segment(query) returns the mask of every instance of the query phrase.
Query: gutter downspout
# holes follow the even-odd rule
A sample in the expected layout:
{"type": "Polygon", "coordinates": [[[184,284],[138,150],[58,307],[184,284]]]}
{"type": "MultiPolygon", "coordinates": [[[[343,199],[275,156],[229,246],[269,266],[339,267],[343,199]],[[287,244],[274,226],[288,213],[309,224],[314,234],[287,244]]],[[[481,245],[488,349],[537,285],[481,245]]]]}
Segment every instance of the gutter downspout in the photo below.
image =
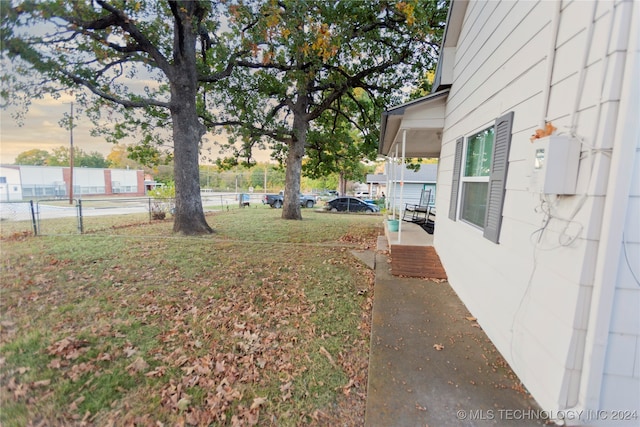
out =
{"type": "Polygon", "coordinates": [[[560,23],[560,19],[562,3],[561,1],[555,1],[555,9],[552,16],[551,29],[552,30],[549,51],[547,58],[547,66],[546,81],[543,87],[543,94],[542,111],[540,124],[540,128],[544,129],[547,119],[551,88],[554,63],[555,63],[556,47],[560,23]]]}

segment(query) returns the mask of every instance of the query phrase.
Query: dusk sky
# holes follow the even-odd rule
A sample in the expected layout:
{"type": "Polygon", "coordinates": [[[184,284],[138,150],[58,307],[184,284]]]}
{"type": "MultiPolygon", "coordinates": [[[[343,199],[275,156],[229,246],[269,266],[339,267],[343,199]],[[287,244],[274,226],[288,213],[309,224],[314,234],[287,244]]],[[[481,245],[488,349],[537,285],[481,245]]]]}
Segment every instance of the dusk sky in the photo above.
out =
{"type": "MultiPolygon", "coordinates": [[[[22,126],[18,126],[11,114],[14,109],[0,109],[1,118],[0,127],[0,164],[12,164],[19,153],[33,149],[43,149],[48,151],[61,146],[69,146],[70,140],[69,130],[59,127],[59,121],[70,112],[70,97],[57,100],[49,99],[35,100],[31,106],[22,126]]],[[[82,117],[76,117],[77,126],[74,130],[74,147],[78,147],[87,153],[97,151],[106,157],[112,149],[112,145],[99,138],[90,137],[91,125],[87,119],[82,117]]]]}
{"type": "MultiPolygon", "coordinates": [[[[69,131],[60,127],[59,122],[70,110],[71,97],[67,96],[57,100],[50,99],[34,100],[21,128],[11,116],[12,109],[0,109],[0,164],[13,164],[17,155],[22,152],[33,149],[43,149],[49,151],[61,146],[69,147],[70,139],[69,131]]],[[[76,126],[73,133],[74,147],[82,149],[86,153],[97,151],[106,157],[111,151],[114,146],[101,138],[91,137],[90,132],[92,125],[87,118],[76,114],[75,119],[76,126]]],[[[219,150],[213,142],[214,137],[207,134],[205,147],[211,147],[211,156],[216,156],[219,150]]],[[[270,160],[267,152],[256,152],[257,161],[263,162],[270,160]]],[[[202,161],[203,164],[212,163],[202,161]]],[[[134,143],[133,140],[126,143],[134,143]]]]}

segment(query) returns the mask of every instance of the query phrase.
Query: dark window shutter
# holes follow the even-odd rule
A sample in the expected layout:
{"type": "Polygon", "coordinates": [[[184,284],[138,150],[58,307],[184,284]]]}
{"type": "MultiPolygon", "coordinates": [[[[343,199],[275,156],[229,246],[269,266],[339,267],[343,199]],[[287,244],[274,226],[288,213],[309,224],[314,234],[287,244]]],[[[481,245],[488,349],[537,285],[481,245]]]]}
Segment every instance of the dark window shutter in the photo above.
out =
{"type": "Polygon", "coordinates": [[[488,192],[487,208],[485,220],[484,237],[493,242],[498,244],[501,225],[508,167],[509,150],[511,142],[512,132],[513,112],[510,112],[496,120],[494,133],[495,138],[488,192]]]}
{"type": "Polygon", "coordinates": [[[451,194],[449,214],[449,218],[454,221],[456,220],[457,206],[459,186],[462,159],[463,147],[464,138],[459,138],[456,142],[454,163],[451,194]]]}

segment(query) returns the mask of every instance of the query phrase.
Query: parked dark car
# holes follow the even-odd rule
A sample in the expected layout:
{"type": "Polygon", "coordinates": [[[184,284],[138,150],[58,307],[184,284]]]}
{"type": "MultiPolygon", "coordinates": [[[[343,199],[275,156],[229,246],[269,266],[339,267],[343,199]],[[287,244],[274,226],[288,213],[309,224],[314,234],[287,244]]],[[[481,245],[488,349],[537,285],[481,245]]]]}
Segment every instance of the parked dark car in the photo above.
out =
{"type": "Polygon", "coordinates": [[[333,212],[369,212],[367,213],[379,212],[379,207],[374,204],[368,203],[360,199],[353,197],[338,197],[327,202],[325,209],[329,210],[333,212]]]}

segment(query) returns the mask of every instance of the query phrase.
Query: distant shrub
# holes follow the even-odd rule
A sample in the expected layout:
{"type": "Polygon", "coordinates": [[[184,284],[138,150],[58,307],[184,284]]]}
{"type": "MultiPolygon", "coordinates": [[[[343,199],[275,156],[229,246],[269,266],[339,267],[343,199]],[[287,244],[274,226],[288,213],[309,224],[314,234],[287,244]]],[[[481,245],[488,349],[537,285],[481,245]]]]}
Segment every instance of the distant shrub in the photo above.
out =
{"type": "Polygon", "coordinates": [[[175,211],[175,187],[173,183],[170,183],[152,190],[148,194],[154,199],[151,203],[150,207],[151,211],[151,218],[154,220],[164,220],[168,214],[173,214],[175,211]]]}
{"type": "Polygon", "coordinates": [[[149,191],[149,195],[154,198],[175,198],[175,186],[173,182],[172,182],[160,187],[154,189],[149,191]]]}

